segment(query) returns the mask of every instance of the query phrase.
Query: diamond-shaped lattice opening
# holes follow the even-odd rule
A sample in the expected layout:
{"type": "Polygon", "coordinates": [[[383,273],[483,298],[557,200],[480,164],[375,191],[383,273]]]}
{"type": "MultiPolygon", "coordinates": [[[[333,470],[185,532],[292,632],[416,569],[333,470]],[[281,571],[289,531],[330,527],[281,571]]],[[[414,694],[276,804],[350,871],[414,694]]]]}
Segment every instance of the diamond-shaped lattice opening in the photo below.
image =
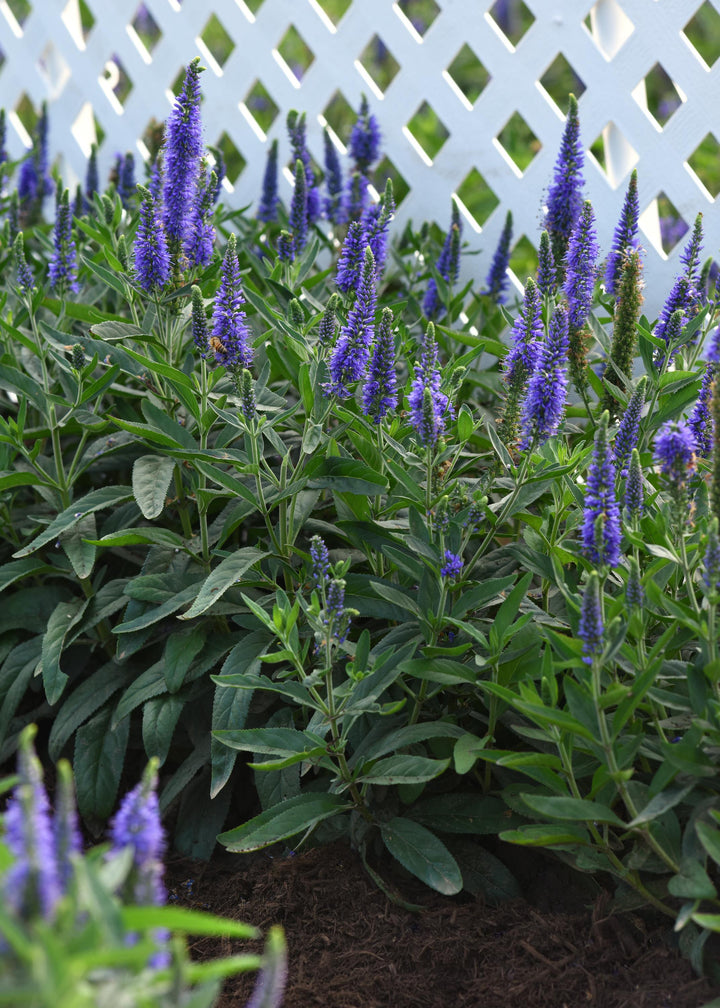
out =
{"type": "Polygon", "coordinates": [[[95,17],[90,9],[84,1],[69,0],[61,13],[61,17],[78,48],[84,49],[86,41],[96,21],[95,17]]]}
{"type": "Polygon", "coordinates": [[[235,48],[235,43],[215,14],[213,14],[208,20],[200,35],[198,42],[202,42],[205,50],[203,54],[217,65],[213,68],[216,72],[222,69],[235,48]]]}
{"type": "Polygon", "coordinates": [[[21,127],[26,132],[26,137],[21,137],[24,143],[30,143],[34,133],[39,113],[27,93],[23,92],[15,106],[14,112],[21,127]]]}
{"type": "Polygon", "coordinates": [[[464,179],[456,190],[455,194],[469,215],[482,227],[499,204],[499,200],[478,170],[474,167],[464,179]]]}
{"type": "Polygon", "coordinates": [[[241,8],[245,8],[247,13],[250,15],[250,20],[254,20],[254,16],[263,4],[264,0],[235,0],[241,8]]]}
{"type": "Polygon", "coordinates": [[[524,234],[514,245],[511,251],[509,262],[509,266],[517,278],[524,284],[528,277],[533,277],[536,275],[538,263],[538,255],[535,246],[524,234]]]}
{"type": "Polygon", "coordinates": [[[39,74],[45,83],[49,97],[53,98],[60,94],[71,75],[71,71],[61,52],[52,42],[48,42],[37,61],[36,66],[39,74]]]}
{"type": "Polygon", "coordinates": [[[706,0],[683,29],[683,34],[693,48],[697,51],[704,62],[708,67],[712,67],[720,55],[720,13],[706,0]]]}
{"type": "Polygon", "coordinates": [[[236,181],[246,166],[247,162],[226,132],[223,132],[214,145],[217,149],[221,151],[226,167],[226,176],[230,184],[235,185],[236,181]]]}
{"type": "Polygon", "coordinates": [[[279,108],[273,100],[268,91],[260,81],[256,80],[246,95],[243,101],[245,107],[265,135],[279,114],[279,108]]]}
{"type": "Polygon", "coordinates": [[[523,174],[541,148],[541,143],[530,127],[519,113],[515,111],[496,138],[501,148],[519,170],[519,174],[523,174]]]}
{"type": "Polygon", "coordinates": [[[648,206],[639,217],[639,225],[643,232],[658,251],[668,255],[682,239],[690,227],[665,193],[661,192],[648,206]]]}
{"type": "Polygon", "coordinates": [[[139,39],[149,54],[151,54],[162,37],[162,32],[152,15],[144,3],[141,3],[136,12],[131,22],[131,26],[139,39]]]}
{"type": "Polygon", "coordinates": [[[472,107],[490,80],[490,75],[469,45],[464,44],[442,75],[445,79],[468,108],[472,107]]]}
{"type": "Polygon", "coordinates": [[[522,0],[496,0],[485,16],[490,19],[512,47],[516,47],[522,38],[533,24],[536,19],[522,0]]]}
{"type": "Polygon", "coordinates": [[[316,7],[320,8],[333,25],[337,25],[347,11],[353,0],[312,0],[312,5],[316,7]]]}
{"type": "Polygon", "coordinates": [[[425,155],[425,160],[431,163],[449,136],[449,132],[427,101],[423,101],[407,124],[404,131],[416,142],[412,145],[419,147],[425,155]]]}
{"type": "Polygon", "coordinates": [[[27,0],[6,0],[6,5],[9,13],[12,18],[17,23],[18,27],[22,28],[32,10],[32,4],[27,0]]]}
{"type": "Polygon", "coordinates": [[[378,164],[373,173],[374,185],[378,192],[383,192],[387,178],[392,180],[394,199],[398,207],[411,190],[406,180],[399,171],[393,162],[385,155],[378,164]]]}
{"type": "Polygon", "coordinates": [[[422,38],[435,20],[440,10],[435,0],[397,0],[395,7],[396,11],[414,36],[422,38]]]}
{"type": "Polygon", "coordinates": [[[616,0],[598,0],[585,20],[585,24],[599,50],[607,60],[612,60],[633,32],[635,27],[633,23],[616,0]]]}
{"type": "Polygon", "coordinates": [[[290,25],[277,47],[276,53],[287,72],[298,85],[307,71],[314,61],[314,55],[294,26],[290,25]]]}
{"type": "Polygon", "coordinates": [[[591,145],[589,150],[591,157],[605,175],[612,186],[616,187],[638,162],[639,156],[636,150],[626,139],[614,122],[609,121],[591,145]]]}
{"type": "Polygon", "coordinates": [[[559,53],[539,80],[541,86],[563,113],[567,108],[569,95],[573,94],[579,99],[586,89],[585,84],[562,53],[559,53]]]}
{"type": "Polygon", "coordinates": [[[687,163],[700,182],[713,198],[717,197],[720,187],[720,145],[714,135],[708,132],[698,146],[688,158],[687,163]]]}
{"type": "Polygon", "coordinates": [[[356,67],[380,98],[390,85],[397,74],[400,68],[392,53],[387,47],[380,37],[376,34],[371,39],[356,61],[356,67]]]}
{"type": "Polygon", "coordinates": [[[153,164],[164,142],[164,134],[165,130],[164,123],[160,122],[153,117],[149,121],[142,134],[140,142],[144,145],[147,151],[149,163],[153,164]]]}
{"type": "Polygon", "coordinates": [[[133,87],[133,84],[117,54],[113,54],[104,66],[103,75],[100,79],[100,84],[114,107],[120,113],[133,87]]]}
{"type": "Polygon", "coordinates": [[[354,124],[357,118],[357,113],[347,101],[341,92],[337,89],[322,112],[321,125],[327,125],[343,143],[347,144],[354,124]]]}
{"type": "Polygon", "coordinates": [[[632,93],[639,105],[647,110],[660,127],[664,127],[685,99],[660,63],[656,63],[632,93]]]}

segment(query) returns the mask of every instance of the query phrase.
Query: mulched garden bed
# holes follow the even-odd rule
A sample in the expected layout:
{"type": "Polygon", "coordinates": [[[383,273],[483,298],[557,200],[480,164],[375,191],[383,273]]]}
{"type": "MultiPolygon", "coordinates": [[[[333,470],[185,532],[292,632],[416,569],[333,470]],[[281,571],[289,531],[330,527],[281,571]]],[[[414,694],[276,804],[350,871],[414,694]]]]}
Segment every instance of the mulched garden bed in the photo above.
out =
{"type": "MultiPolygon", "coordinates": [[[[608,916],[606,893],[585,900],[549,862],[533,861],[534,884],[526,887],[532,903],[520,898],[492,907],[464,894],[450,899],[414,884],[412,877],[392,877],[390,864],[380,868],[408,900],[424,905],[422,912],[410,912],[395,905],[370,881],[357,854],[344,844],[337,843],[292,856],[235,856],[221,853],[207,864],[171,856],[165,877],[172,900],[254,924],[265,931],[275,922],[284,926],[289,952],[289,976],[284,1008],[541,1008],[578,1008],[589,1004],[603,1008],[700,1008],[720,995],[720,989],[696,975],[674,946],[671,923],[631,914],[608,916]]],[[[254,950],[249,943],[201,938],[192,943],[192,956],[202,958],[254,950]]],[[[253,986],[252,973],[227,981],[218,1008],[243,1008],[253,986]]]]}

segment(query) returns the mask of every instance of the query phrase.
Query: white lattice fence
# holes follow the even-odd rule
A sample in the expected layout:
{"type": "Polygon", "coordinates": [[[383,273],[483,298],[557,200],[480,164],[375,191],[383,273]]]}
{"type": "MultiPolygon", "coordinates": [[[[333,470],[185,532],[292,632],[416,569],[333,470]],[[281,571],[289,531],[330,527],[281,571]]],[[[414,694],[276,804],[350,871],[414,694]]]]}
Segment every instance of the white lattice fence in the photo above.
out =
{"type": "Polygon", "coordinates": [[[46,0],[0,0],[0,103],[10,114],[10,156],[18,157],[29,141],[22,125],[23,109],[49,101],[52,147],[68,180],[82,178],[97,123],[105,137],[100,149],[101,171],[106,177],[117,151],[144,151],[138,140],[152,120],[164,121],[172,102],[172,87],[184,65],[198,53],[209,70],[203,75],[205,140],[235,149],[241,170],[226,198],[237,207],[255,201],[259,192],[267,142],[277,135],[286,153],[285,116],[291,107],[307,112],[310,150],[322,165],[322,126],[344,102],[356,108],[365,92],[381,124],[388,160],[410,189],[399,207],[398,219],[448,221],[451,193],[459,193],[468,213],[466,236],[479,255],[465,260],[466,273],[482,283],[508,208],[513,210],[516,239],[537,244],[543,192],[550,178],[563,125],[563,114],[551,96],[553,71],[566,62],[581,80],[580,111],[583,141],[598,154],[587,159],[587,193],[596,208],[602,245],[608,249],[631,167],[637,164],[646,248],[646,310],[655,315],[676,272],[681,240],[667,256],[662,252],[656,198],[662,194],[689,225],[698,211],[704,211],[707,255],[720,250],[720,218],[701,163],[717,149],[720,132],[720,62],[708,65],[697,50],[697,10],[704,8],[720,40],[719,0],[524,0],[525,19],[510,41],[502,31],[502,0],[246,0],[147,0],[46,0]],[[647,97],[663,73],[673,82],[677,108],[656,109],[647,97]],[[510,131],[529,138],[516,165],[519,149],[507,140],[510,131]],[[435,123],[429,134],[418,129],[416,114],[424,104],[425,123],[435,123]],[[414,4],[421,3],[425,23],[413,23],[414,4]],[[300,53],[301,67],[292,72],[286,61],[300,53]],[[348,9],[335,21],[328,15],[344,6],[348,9]]]}

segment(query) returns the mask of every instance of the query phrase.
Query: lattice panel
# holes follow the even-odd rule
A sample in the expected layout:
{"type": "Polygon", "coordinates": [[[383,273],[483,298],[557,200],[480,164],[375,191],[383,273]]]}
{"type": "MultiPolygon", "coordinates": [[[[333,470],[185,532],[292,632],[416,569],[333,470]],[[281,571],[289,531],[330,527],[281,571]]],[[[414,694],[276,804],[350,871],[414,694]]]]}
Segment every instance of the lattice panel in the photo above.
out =
{"type": "Polygon", "coordinates": [[[198,53],[208,69],[203,76],[205,140],[231,154],[232,169],[225,199],[237,207],[257,200],[268,141],[277,136],[286,154],[285,115],[291,107],[307,112],[309,147],[322,165],[322,126],[367,94],[382,126],[387,160],[398,178],[399,220],[448,222],[452,192],[460,196],[469,225],[465,235],[479,255],[465,258],[464,271],[481,285],[508,209],[513,211],[516,243],[537,244],[543,193],[550,179],[562,129],[565,100],[553,85],[558,70],[575,71],[584,144],[590,149],[586,191],[595,206],[602,245],[608,249],[630,170],[637,165],[646,257],[646,311],[655,316],[677,271],[682,225],[661,231],[658,209],[691,225],[697,211],[705,212],[706,255],[720,250],[720,217],[714,206],[718,186],[707,166],[720,151],[719,61],[720,0],[429,0],[183,0],[0,0],[0,102],[10,113],[9,154],[17,158],[29,141],[23,123],[45,98],[50,106],[52,152],[61,156],[61,170],[70,183],[84,176],[90,142],[100,137],[101,177],[107,177],[117,152],[146,150],[138,140],[152,123],[166,118],[182,68],[198,53]],[[703,37],[697,13],[701,8],[719,27],[703,37]],[[514,7],[523,15],[512,25],[506,18],[514,7]]]}

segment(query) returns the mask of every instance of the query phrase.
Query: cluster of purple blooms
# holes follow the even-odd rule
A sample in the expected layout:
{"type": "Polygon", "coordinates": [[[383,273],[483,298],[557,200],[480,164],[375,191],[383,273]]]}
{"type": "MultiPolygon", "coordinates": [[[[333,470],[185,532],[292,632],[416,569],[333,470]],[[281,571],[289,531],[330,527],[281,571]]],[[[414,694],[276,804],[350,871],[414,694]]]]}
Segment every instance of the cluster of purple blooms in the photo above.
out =
{"type": "Polygon", "coordinates": [[[341,644],[346,640],[350,625],[352,613],[345,607],[345,593],[346,583],[344,579],[334,576],[331,566],[328,549],[323,539],[319,536],[313,536],[310,543],[311,575],[312,586],[319,594],[322,607],[321,619],[324,630],[322,638],[316,641],[317,650],[320,651],[321,645],[333,640],[341,644]]]}
{"type": "MultiPolygon", "coordinates": [[[[4,840],[14,860],[0,878],[0,888],[5,906],[19,919],[30,920],[40,917],[53,921],[59,901],[70,885],[73,875],[73,858],[81,856],[82,847],[71,772],[67,764],[60,763],[54,815],[43,782],[42,768],[32,745],[34,725],[22,735],[18,756],[18,782],[8,802],[4,817],[5,831],[4,840]]],[[[123,799],[110,827],[110,860],[129,847],[132,851],[132,867],[118,895],[126,902],[144,905],[163,905],[166,899],[162,881],[164,840],[156,791],[157,775],[152,762],[142,781],[123,799]]],[[[151,965],[163,965],[167,958],[166,952],[159,950],[151,965]]],[[[156,936],[160,943],[166,939],[165,934],[156,936]]]]}

